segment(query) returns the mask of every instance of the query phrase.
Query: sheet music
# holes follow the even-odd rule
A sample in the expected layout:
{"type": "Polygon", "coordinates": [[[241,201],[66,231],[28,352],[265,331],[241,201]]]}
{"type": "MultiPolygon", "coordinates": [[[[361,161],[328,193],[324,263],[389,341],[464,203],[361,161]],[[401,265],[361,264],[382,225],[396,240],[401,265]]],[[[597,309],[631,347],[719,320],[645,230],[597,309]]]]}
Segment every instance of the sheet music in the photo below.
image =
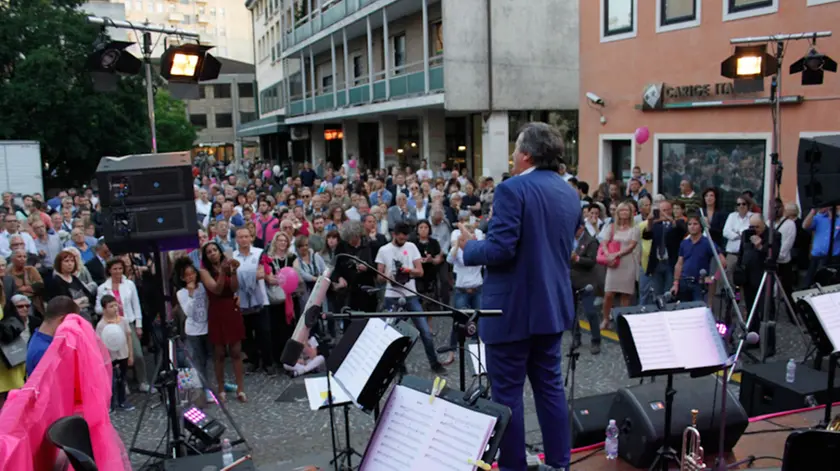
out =
{"type": "Polygon", "coordinates": [[[367,381],[371,376],[387,348],[396,340],[402,337],[400,333],[380,319],[368,319],[366,325],[333,377],[350,397],[354,400],[358,399],[367,381]]]}
{"type": "Polygon", "coordinates": [[[485,346],[483,342],[479,342],[478,344],[469,344],[467,348],[470,353],[469,354],[472,361],[473,369],[475,376],[486,372],[486,366],[487,358],[485,350],[485,346]],[[480,351],[481,365],[479,365],[479,349],[480,351]]]}
{"type": "Polygon", "coordinates": [[[726,356],[720,336],[716,329],[711,312],[707,307],[670,311],[664,314],[668,324],[673,345],[677,346],[677,352],[682,368],[691,369],[722,365],[726,360],[726,356]]]}
{"type": "Polygon", "coordinates": [[[678,357],[671,339],[668,333],[664,313],[653,313],[649,314],[636,314],[622,316],[627,322],[631,332],[643,371],[649,371],[665,369],[681,368],[681,358],[678,357]]]}
{"type": "Polygon", "coordinates": [[[840,293],[836,292],[809,297],[808,301],[811,305],[822,327],[831,343],[834,352],[840,351],[840,293]]]}
{"type": "Polygon", "coordinates": [[[476,468],[467,461],[480,459],[496,424],[496,418],[460,406],[438,398],[430,405],[428,394],[398,384],[394,389],[360,467],[360,471],[392,471],[396,469],[407,471],[472,471],[476,468]]]}
{"type": "MultiPolygon", "coordinates": [[[[310,409],[314,411],[319,409],[327,405],[328,382],[326,376],[320,377],[312,377],[304,379],[310,409]]],[[[333,378],[331,386],[334,405],[340,405],[353,402],[350,398],[333,378]]]]}

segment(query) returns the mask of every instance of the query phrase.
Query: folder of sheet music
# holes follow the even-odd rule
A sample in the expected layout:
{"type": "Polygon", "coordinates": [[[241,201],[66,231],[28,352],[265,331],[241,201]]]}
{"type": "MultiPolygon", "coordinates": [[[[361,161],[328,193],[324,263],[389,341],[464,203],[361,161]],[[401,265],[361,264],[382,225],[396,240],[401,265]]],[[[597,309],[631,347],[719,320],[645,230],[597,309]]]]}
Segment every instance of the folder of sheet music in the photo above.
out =
{"type": "Polygon", "coordinates": [[[463,393],[445,388],[434,396],[434,387],[430,381],[412,377],[405,377],[402,383],[393,388],[371,438],[360,467],[360,471],[426,471],[430,470],[473,471],[477,464],[492,462],[498,443],[510,418],[510,409],[482,399],[473,404],[463,402],[463,393]]]}
{"type": "Polygon", "coordinates": [[[618,323],[620,339],[631,377],[649,375],[655,372],[693,371],[698,369],[718,367],[726,363],[727,353],[711,312],[706,306],[689,309],[636,314],[621,316],[618,323]]]}
{"type": "Polygon", "coordinates": [[[823,294],[817,294],[802,298],[800,302],[803,301],[810,305],[825,335],[831,343],[831,348],[833,353],[840,353],[840,292],[830,292],[823,294]]]}

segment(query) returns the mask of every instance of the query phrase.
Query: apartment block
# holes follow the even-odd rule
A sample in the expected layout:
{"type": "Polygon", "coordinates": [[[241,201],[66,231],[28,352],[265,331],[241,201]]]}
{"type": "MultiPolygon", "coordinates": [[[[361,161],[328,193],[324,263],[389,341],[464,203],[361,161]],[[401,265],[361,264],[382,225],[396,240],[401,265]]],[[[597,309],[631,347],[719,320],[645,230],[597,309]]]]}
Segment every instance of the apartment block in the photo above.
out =
{"type": "Polygon", "coordinates": [[[261,120],[243,127],[242,132],[259,134],[266,159],[323,162],[338,166],[356,158],[363,167],[378,168],[393,164],[417,166],[425,159],[433,168],[444,162],[475,174],[499,176],[509,168],[509,158],[519,125],[530,120],[575,122],[578,103],[578,1],[566,0],[297,0],[250,0],[245,3],[252,13],[261,120]]]}

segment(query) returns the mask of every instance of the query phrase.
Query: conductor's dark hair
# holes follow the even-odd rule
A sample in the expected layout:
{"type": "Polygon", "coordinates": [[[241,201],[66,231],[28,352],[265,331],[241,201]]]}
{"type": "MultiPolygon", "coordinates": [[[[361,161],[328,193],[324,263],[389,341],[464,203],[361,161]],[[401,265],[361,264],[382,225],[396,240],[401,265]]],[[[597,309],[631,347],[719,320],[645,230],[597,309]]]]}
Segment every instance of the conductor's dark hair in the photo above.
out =
{"type": "Polygon", "coordinates": [[[524,125],[521,129],[516,144],[519,151],[530,156],[532,162],[535,167],[541,169],[547,169],[555,171],[559,171],[560,164],[563,163],[564,142],[562,136],[559,131],[546,123],[538,122],[531,122],[524,125]]]}
{"type": "Polygon", "coordinates": [[[53,298],[47,304],[44,317],[46,320],[58,318],[69,314],[78,313],[80,310],[78,306],[73,299],[68,296],[61,295],[53,298]]]}

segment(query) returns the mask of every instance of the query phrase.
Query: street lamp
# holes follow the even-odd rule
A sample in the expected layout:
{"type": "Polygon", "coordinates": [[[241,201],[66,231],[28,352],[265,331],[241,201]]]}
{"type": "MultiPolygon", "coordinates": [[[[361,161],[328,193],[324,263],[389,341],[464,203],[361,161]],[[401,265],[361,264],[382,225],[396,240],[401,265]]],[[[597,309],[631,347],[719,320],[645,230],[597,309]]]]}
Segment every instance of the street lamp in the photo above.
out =
{"type": "Polygon", "coordinates": [[[174,97],[182,99],[199,99],[198,82],[217,79],[221,69],[221,63],[213,56],[207,52],[212,46],[189,43],[168,48],[161,57],[161,74],[169,83],[169,89],[174,97]]]}

